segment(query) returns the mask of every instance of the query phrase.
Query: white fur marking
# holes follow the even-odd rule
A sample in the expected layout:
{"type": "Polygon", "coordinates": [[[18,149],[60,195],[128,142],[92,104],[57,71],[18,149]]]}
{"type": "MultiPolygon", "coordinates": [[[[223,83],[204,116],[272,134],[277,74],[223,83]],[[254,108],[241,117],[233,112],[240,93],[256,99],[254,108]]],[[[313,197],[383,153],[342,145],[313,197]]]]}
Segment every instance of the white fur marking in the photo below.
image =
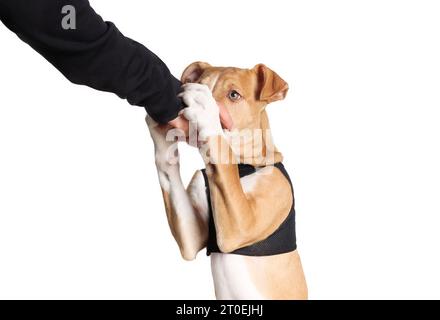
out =
{"type": "Polygon", "coordinates": [[[233,254],[211,253],[211,265],[217,299],[224,300],[262,300],[264,298],[253,283],[246,265],[245,257],[233,254]]]}
{"type": "Polygon", "coordinates": [[[254,173],[250,175],[241,178],[240,180],[244,193],[251,193],[255,188],[260,178],[263,176],[271,173],[273,169],[271,166],[267,166],[260,169],[259,169],[254,173]]]}
{"type": "Polygon", "coordinates": [[[223,130],[220,122],[218,106],[208,86],[203,84],[198,84],[192,83],[184,85],[184,92],[179,95],[188,107],[183,109],[183,114],[186,119],[193,123],[196,123],[201,140],[205,140],[211,136],[223,135],[223,130]]]}
{"type": "Polygon", "coordinates": [[[257,183],[258,179],[258,175],[254,174],[251,174],[240,179],[240,180],[244,193],[249,193],[253,191],[257,183]]]}

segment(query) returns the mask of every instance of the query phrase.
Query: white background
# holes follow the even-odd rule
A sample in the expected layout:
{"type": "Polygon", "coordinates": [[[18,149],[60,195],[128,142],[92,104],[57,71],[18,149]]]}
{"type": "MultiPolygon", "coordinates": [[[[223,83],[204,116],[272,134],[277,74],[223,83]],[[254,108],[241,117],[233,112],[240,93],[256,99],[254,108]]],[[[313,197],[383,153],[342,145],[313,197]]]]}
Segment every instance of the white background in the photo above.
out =
{"type": "MultiPolygon", "coordinates": [[[[263,62],[279,73],[293,88],[285,101],[268,106],[276,145],[285,154],[285,164],[293,179],[296,196],[298,242],[308,282],[311,299],[405,298],[440,298],[440,167],[439,137],[440,105],[440,7],[437,1],[231,1],[143,1],[91,0],[92,5],[105,19],[115,22],[123,33],[143,43],[163,59],[177,77],[191,61],[202,60],[214,65],[248,67],[263,62]]],[[[152,145],[145,126],[143,109],[131,106],[113,95],[70,84],[54,68],[2,26],[0,32],[0,298],[134,298],[214,298],[209,261],[202,252],[194,263],[182,260],[168,228],[154,166],[152,145]]],[[[185,149],[182,155],[185,180],[202,164],[195,150],[185,149]]]]}

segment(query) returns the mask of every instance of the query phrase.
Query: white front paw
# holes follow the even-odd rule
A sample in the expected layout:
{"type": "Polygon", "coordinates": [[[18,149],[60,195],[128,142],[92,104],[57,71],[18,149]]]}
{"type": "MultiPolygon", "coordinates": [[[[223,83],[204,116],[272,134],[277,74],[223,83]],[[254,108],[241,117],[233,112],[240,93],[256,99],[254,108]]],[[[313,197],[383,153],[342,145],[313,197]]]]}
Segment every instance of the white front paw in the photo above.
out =
{"type": "Polygon", "coordinates": [[[184,117],[192,123],[192,124],[197,126],[197,130],[200,140],[206,141],[208,137],[213,136],[222,135],[223,132],[219,116],[219,108],[209,88],[205,85],[190,83],[181,87],[185,90],[179,95],[187,106],[182,112],[184,117]]]}

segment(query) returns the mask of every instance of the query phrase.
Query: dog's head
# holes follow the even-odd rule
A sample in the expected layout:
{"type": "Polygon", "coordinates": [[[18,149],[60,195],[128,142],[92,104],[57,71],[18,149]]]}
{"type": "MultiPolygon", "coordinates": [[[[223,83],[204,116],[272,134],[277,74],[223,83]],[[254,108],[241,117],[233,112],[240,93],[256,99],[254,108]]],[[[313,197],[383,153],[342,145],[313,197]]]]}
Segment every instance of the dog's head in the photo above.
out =
{"type": "Polygon", "coordinates": [[[261,128],[261,116],[268,104],[275,101],[284,99],[289,88],[287,83],[277,74],[263,64],[259,64],[251,69],[242,69],[230,67],[215,67],[203,62],[195,62],[188,66],[184,71],[181,79],[183,83],[199,83],[206,84],[211,90],[216,101],[224,105],[228,111],[232,118],[235,130],[261,128]]]}
{"type": "MultiPolygon", "coordinates": [[[[260,131],[263,139],[259,156],[266,156],[267,145],[271,140],[267,133],[269,129],[269,125],[265,107],[272,102],[284,99],[289,89],[288,85],[279,75],[263,64],[259,64],[251,69],[243,69],[231,67],[215,67],[203,62],[194,62],[185,69],[181,79],[183,83],[197,83],[206,84],[211,90],[216,101],[224,106],[231,116],[233,123],[234,132],[242,132],[246,130],[260,131]]],[[[248,163],[259,164],[254,154],[249,160],[249,156],[244,155],[246,149],[259,149],[255,145],[255,141],[251,142],[240,139],[240,149],[235,148],[240,156],[242,161],[248,163]]],[[[275,150],[275,161],[281,161],[281,155],[275,150]]],[[[255,137],[255,132],[251,134],[255,137]]]]}

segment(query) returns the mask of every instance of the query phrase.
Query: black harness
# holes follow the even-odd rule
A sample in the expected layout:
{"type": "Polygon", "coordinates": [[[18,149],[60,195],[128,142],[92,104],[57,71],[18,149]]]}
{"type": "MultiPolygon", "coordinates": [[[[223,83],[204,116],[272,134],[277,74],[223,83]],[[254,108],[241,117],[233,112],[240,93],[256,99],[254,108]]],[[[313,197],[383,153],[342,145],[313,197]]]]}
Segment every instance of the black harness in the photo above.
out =
{"type": "MultiPolygon", "coordinates": [[[[232,254],[251,256],[268,256],[291,252],[296,250],[295,216],[294,201],[293,202],[292,207],[287,217],[277,230],[271,235],[265,239],[248,246],[233,251],[232,254]]],[[[208,257],[212,253],[219,253],[221,252],[218,246],[217,241],[216,230],[212,210],[208,180],[205,168],[202,171],[204,177],[209,207],[209,233],[207,247],[207,253],[208,257]]],[[[239,174],[240,178],[252,174],[256,172],[256,168],[253,166],[245,164],[238,164],[239,174]]],[[[280,170],[289,182],[292,189],[292,196],[293,194],[293,187],[289,176],[281,162],[279,163],[275,163],[274,166],[280,170]]]]}

